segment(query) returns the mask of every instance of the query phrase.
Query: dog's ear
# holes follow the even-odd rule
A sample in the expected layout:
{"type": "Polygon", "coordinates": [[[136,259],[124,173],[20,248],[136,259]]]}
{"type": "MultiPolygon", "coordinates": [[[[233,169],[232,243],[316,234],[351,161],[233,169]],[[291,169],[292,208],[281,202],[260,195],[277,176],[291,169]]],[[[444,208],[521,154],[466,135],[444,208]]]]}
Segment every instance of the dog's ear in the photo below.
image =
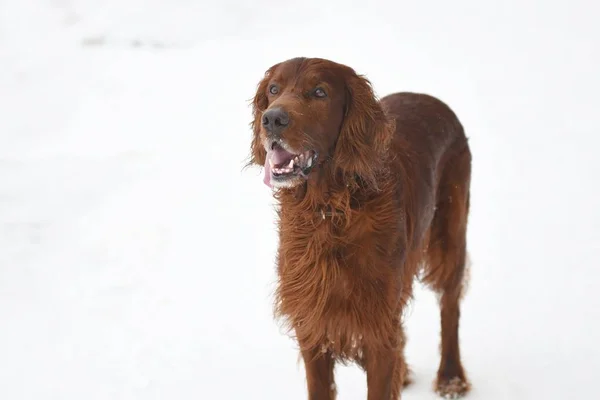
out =
{"type": "Polygon", "coordinates": [[[377,173],[382,168],[384,161],[394,129],[394,121],[387,117],[379,101],[375,96],[371,84],[366,78],[351,71],[346,78],[346,93],[345,116],[335,148],[333,160],[336,167],[343,173],[346,178],[353,178],[357,176],[366,184],[372,187],[377,187],[377,173]]]}
{"type": "Polygon", "coordinates": [[[277,65],[275,65],[265,72],[263,79],[259,83],[254,97],[252,101],[252,107],[253,119],[251,123],[251,126],[253,134],[250,151],[250,164],[264,165],[266,157],[266,152],[260,136],[262,114],[268,106],[268,101],[266,92],[269,81],[273,71],[277,65]]]}

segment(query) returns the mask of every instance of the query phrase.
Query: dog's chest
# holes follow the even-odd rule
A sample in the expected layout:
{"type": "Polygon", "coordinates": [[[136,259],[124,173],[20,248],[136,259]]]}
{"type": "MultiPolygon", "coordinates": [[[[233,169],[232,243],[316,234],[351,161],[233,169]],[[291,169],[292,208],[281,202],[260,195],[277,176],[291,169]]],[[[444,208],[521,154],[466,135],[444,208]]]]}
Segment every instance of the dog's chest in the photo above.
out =
{"type": "Polygon", "coordinates": [[[391,324],[395,314],[387,294],[391,281],[386,278],[392,264],[388,246],[380,245],[391,238],[377,235],[373,229],[359,229],[360,225],[344,225],[325,219],[314,223],[282,226],[280,230],[278,308],[279,313],[286,316],[295,328],[299,338],[303,338],[304,342],[314,344],[341,357],[361,358],[364,338],[381,337],[380,329],[391,324]]]}
{"type": "Polygon", "coordinates": [[[280,250],[281,272],[281,278],[297,283],[301,279],[304,286],[315,288],[313,295],[318,296],[322,300],[352,308],[360,306],[363,301],[373,302],[374,298],[381,297],[381,289],[378,285],[378,265],[386,256],[377,251],[372,235],[361,235],[360,230],[353,226],[347,227],[342,227],[332,221],[325,220],[308,232],[300,228],[291,229],[282,236],[282,245],[280,250]]]}

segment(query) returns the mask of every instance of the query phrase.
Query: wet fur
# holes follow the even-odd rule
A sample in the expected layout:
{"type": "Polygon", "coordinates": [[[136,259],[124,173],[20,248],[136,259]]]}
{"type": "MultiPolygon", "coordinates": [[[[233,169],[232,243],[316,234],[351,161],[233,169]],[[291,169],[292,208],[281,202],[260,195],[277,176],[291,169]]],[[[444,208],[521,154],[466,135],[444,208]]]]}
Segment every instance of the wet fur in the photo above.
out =
{"type": "MultiPolygon", "coordinates": [[[[253,104],[254,117],[251,162],[262,166],[266,160],[259,120],[271,102],[265,94],[268,83],[278,69],[287,68],[297,75],[325,71],[331,78],[330,90],[339,92],[340,103],[331,102],[327,110],[314,107],[308,121],[297,121],[303,132],[310,132],[310,123],[337,127],[327,134],[316,134],[301,140],[327,149],[317,169],[303,185],[273,191],[279,206],[278,286],[276,296],[276,313],[287,325],[298,341],[305,364],[309,399],[333,399],[335,395],[333,369],[335,362],[356,361],[367,373],[368,399],[398,399],[408,373],[403,353],[405,341],[402,325],[402,313],[412,294],[413,279],[418,276],[440,295],[442,335],[441,358],[435,390],[444,395],[463,395],[469,387],[461,362],[458,340],[459,301],[463,290],[466,258],[466,235],[471,167],[471,155],[463,129],[455,114],[441,101],[431,96],[413,93],[396,93],[377,100],[367,80],[346,66],[319,59],[295,59],[273,66],[259,84],[253,104]],[[323,210],[333,211],[323,219],[323,210]],[[332,121],[339,114],[342,121],[332,121]]],[[[290,102],[287,106],[294,119],[302,118],[306,112],[293,112],[298,103],[290,102]]]]}

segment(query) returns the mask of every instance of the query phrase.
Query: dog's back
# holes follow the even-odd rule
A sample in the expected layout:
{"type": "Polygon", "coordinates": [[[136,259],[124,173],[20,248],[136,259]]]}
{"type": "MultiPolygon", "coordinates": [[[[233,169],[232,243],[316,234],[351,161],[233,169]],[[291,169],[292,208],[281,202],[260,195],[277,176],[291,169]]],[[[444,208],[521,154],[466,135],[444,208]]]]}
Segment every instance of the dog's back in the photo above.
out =
{"type": "Polygon", "coordinates": [[[413,245],[418,247],[426,234],[434,216],[435,209],[452,195],[447,186],[453,181],[465,184],[468,192],[470,176],[470,153],[463,127],[455,114],[444,102],[430,95],[406,92],[390,94],[380,100],[387,113],[395,119],[395,132],[390,151],[390,167],[397,175],[411,176],[412,198],[407,202],[415,208],[407,214],[421,216],[414,222],[413,245]]]}

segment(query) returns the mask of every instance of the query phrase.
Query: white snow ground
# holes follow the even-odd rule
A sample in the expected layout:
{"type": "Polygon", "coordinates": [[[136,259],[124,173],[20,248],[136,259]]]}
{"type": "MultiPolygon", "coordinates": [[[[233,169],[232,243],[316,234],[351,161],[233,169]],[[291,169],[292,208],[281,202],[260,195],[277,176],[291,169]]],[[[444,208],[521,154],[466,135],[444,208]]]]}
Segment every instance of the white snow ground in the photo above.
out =
{"type": "MultiPolygon", "coordinates": [[[[600,271],[600,222],[597,160],[600,52],[597,4],[587,1],[451,1],[394,2],[302,1],[299,9],[279,1],[109,0],[8,0],[0,3],[0,398],[4,400],[37,399],[305,399],[304,373],[293,342],[282,334],[270,316],[276,241],[271,197],[257,170],[242,170],[250,137],[248,101],[266,67],[293,56],[321,56],[348,64],[369,77],[380,95],[399,90],[423,91],[441,97],[455,109],[468,131],[474,154],[474,178],[469,243],[473,264],[471,288],[464,302],[461,332],[464,361],[474,385],[471,399],[553,399],[595,397],[600,367],[600,271]]],[[[405,399],[432,399],[431,385],[438,362],[438,314],[433,294],[419,290],[408,319],[408,355],[417,383],[405,392],[405,399]]],[[[339,399],[364,399],[367,390],[364,376],[356,367],[338,368],[339,399]]]]}

